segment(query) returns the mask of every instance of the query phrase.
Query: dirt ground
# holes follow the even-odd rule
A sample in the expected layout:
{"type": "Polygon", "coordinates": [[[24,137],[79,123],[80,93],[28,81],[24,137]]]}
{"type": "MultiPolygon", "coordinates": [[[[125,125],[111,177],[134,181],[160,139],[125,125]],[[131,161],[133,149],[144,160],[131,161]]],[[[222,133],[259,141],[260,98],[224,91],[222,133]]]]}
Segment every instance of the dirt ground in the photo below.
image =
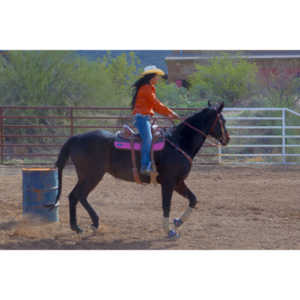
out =
{"type": "MultiPolygon", "coordinates": [[[[197,170],[193,171],[186,181],[199,200],[198,208],[180,230],[181,237],[175,241],[171,241],[166,238],[162,228],[162,216],[160,186],[141,186],[116,179],[107,174],[89,197],[89,201],[100,216],[100,229],[94,234],[89,228],[91,222],[86,212],[79,203],[78,208],[78,223],[85,231],[80,237],[69,229],[68,202],[67,196],[76,182],[76,175],[72,167],[65,170],[63,180],[63,188],[59,210],[60,222],[53,224],[42,224],[34,220],[23,218],[22,213],[22,178],[21,167],[0,167],[0,249],[120,249],[124,250],[163,249],[194,249],[240,249],[300,249],[300,167],[289,166],[265,167],[238,167],[204,166],[197,170]]],[[[177,194],[173,194],[171,218],[179,217],[187,206],[187,201],[177,194]]]]}

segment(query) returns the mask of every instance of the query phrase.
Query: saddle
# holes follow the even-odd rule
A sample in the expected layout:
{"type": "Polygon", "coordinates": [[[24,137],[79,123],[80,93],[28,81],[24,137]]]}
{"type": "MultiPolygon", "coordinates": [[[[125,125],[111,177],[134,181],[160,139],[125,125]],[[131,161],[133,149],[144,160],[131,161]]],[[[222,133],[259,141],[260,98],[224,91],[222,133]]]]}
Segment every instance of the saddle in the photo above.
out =
{"type": "MultiPolygon", "coordinates": [[[[141,143],[142,141],[140,135],[134,131],[131,127],[127,125],[123,125],[122,129],[116,133],[116,138],[114,142],[115,148],[123,150],[131,150],[132,167],[133,177],[136,183],[142,184],[136,165],[135,151],[141,151],[141,143]]],[[[156,178],[158,174],[156,169],[156,165],[154,159],[154,151],[162,151],[165,145],[165,139],[163,129],[159,128],[157,124],[151,124],[152,136],[151,159],[153,171],[150,176],[151,183],[157,184],[156,178]]]]}
{"type": "MultiPolygon", "coordinates": [[[[116,133],[117,137],[114,143],[115,148],[119,149],[128,150],[132,150],[132,146],[135,151],[140,151],[141,149],[141,138],[139,134],[134,131],[131,127],[127,125],[123,125],[122,129],[116,133]]],[[[152,132],[152,150],[155,151],[160,151],[164,148],[165,144],[165,140],[164,135],[161,128],[159,128],[157,124],[155,124],[151,126],[152,132]]]]}

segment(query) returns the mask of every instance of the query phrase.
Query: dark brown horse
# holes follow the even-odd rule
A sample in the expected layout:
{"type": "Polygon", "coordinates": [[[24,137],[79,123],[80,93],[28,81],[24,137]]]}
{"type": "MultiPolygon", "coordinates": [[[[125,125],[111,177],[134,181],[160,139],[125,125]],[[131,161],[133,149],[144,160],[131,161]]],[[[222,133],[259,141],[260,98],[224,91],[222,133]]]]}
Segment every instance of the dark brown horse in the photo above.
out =
{"type": "MultiPolygon", "coordinates": [[[[222,114],[224,102],[215,107],[209,106],[191,116],[181,123],[168,130],[166,133],[167,142],[163,150],[155,153],[155,160],[158,173],[157,181],[161,185],[162,197],[163,219],[163,225],[168,237],[173,238],[178,236],[175,230],[170,228],[169,219],[173,190],[189,200],[189,206],[180,218],[174,220],[175,227],[181,226],[187,219],[196,205],[197,201],[196,197],[185,184],[185,180],[188,176],[191,169],[191,161],[195,156],[202,146],[207,136],[211,136],[218,140],[222,145],[227,145],[229,141],[229,137],[225,125],[225,121],[222,114]]],[[[79,201],[87,211],[92,221],[92,228],[97,229],[99,225],[99,218],[98,216],[87,200],[88,194],[93,190],[103,177],[106,172],[117,178],[129,181],[134,181],[132,170],[132,164],[130,151],[116,149],[114,146],[115,134],[102,130],[98,130],[74,136],[69,139],[63,146],[60,152],[56,165],[58,169],[59,181],[59,187],[56,202],[58,201],[61,192],[62,184],[62,171],[69,157],[74,163],[78,177],[78,182],[72,191],[69,196],[70,222],[71,229],[78,233],[83,232],[77,224],[76,213],[76,207],[79,201]]],[[[140,175],[141,181],[145,183],[150,183],[150,177],[146,175],[140,175]]],[[[138,169],[140,161],[140,154],[138,151],[136,156],[138,169]]]]}

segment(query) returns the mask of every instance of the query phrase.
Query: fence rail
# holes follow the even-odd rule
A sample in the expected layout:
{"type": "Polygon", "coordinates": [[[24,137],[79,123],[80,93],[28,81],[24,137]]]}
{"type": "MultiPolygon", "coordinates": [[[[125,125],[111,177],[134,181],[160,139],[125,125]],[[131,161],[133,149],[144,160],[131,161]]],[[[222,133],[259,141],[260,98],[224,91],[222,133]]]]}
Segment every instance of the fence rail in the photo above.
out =
{"type": "MultiPolygon", "coordinates": [[[[124,123],[131,122],[132,118],[130,108],[118,107],[69,107],[47,106],[0,106],[0,164],[16,163],[31,164],[37,163],[42,164],[52,164],[55,160],[61,147],[67,138],[75,134],[84,132],[95,129],[105,129],[113,131],[119,130],[124,123]]],[[[210,145],[204,145],[208,150],[202,152],[199,157],[216,159],[216,149],[211,150],[210,145]]],[[[186,116],[196,109],[175,108],[182,116],[186,116]]],[[[159,121],[161,127],[166,128],[171,125],[162,117],[155,118],[159,121]]]]}
{"type": "Polygon", "coordinates": [[[288,108],[225,108],[225,117],[229,122],[234,123],[227,126],[231,134],[231,142],[226,148],[220,148],[219,152],[220,162],[234,164],[300,164],[300,144],[298,144],[300,126],[300,114],[288,108]],[[256,122],[253,124],[240,124],[244,121],[256,122]],[[272,124],[261,124],[261,122],[268,122],[272,124]],[[233,151],[233,149],[240,149],[240,151],[233,151]],[[251,114],[251,116],[245,116],[245,114],[251,114]],[[297,124],[289,124],[290,121],[297,124]],[[255,149],[258,153],[252,153],[255,149]],[[262,113],[268,116],[261,116],[262,113]],[[270,114],[276,114],[271,117],[270,114]],[[278,153],[272,153],[276,151],[278,153]]]}
{"type": "MultiPolygon", "coordinates": [[[[54,162],[60,148],[67,138],[75,134],[94,129],[106,129],[114,131],[119,130],[124,123],[130,122],[132,118],[129,108],[119,107],[70,107],[48,106],[0,106],[0,163],[5,164],[17,161],[26,164],[49,164],[54,162]]],[[[224,113],[231,139],[231,143],[225,147],[212,147],[207,143],[197,157],[196,164],[207,163],[242,164],[300,164],[300,154],[298,141],[300,137],[298,130],[300,129],[300,114],[287,108],[225,108],[224,113]]],[[[193,108],[175,108],[183,117],[199,109],[193,108]]],[[[166,127],[170,125],[163,117],[156,118],[162,127],[166,127]]]]}

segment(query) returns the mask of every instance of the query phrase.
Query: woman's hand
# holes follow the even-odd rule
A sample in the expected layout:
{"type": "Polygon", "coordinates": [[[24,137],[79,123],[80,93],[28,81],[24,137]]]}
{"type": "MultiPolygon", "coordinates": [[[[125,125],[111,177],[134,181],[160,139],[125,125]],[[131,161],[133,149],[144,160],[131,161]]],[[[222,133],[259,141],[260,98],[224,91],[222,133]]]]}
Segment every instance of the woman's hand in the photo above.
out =
{"type": "Polygon", "coordinates": [[[175,120],[181,120],[180,116],[178,115],[174,112],[172,113],[174,114],[169,115],[168,118],[173,125],[174,126],[176,126],[176,124],[175,120]]]}
{"type": "Polygon", "coordinates": [[[172,120],[180,120],[181,119],[179,115],[174,112],[170,117],[172,120]]]}

